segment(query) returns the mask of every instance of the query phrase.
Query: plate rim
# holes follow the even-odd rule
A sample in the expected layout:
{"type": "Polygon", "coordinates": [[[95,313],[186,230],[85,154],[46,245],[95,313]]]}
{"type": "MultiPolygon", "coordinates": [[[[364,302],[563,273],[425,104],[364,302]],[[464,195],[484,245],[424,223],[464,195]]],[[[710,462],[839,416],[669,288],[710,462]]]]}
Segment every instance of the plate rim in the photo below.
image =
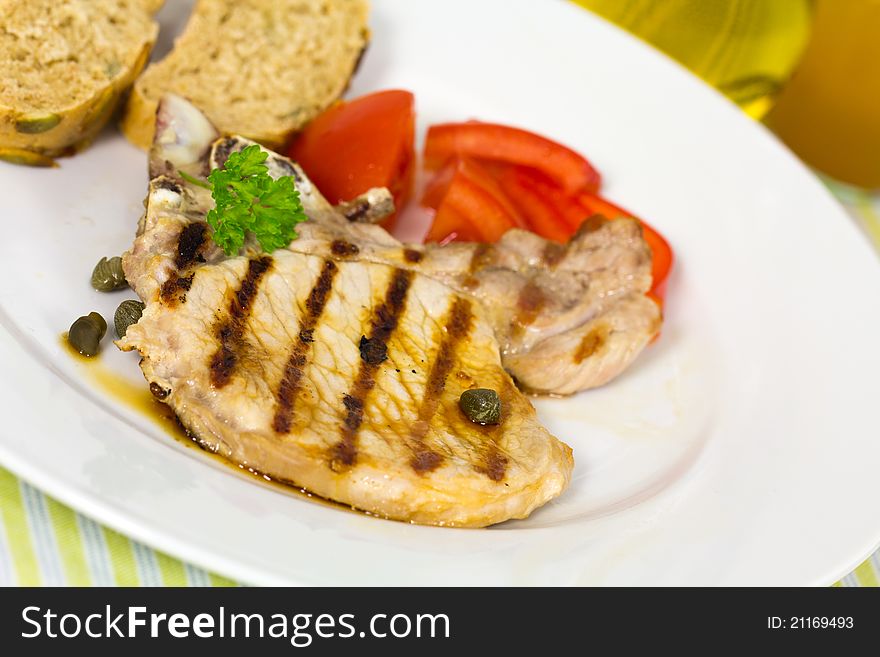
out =
{"type": "MultiPolygon", "coordinates": [[[[98,494],[81,491],[75,484],[54,477],[48,472],[23,458],[19,459],[6,442],[0,438],[0,462],[14,474],[86,516],[120,531],[127,536],[191,563],[203,565],[210,570],[241,581],[266,584],[292,584],[288,578],[273,576],[269,570],[262,570],[212,551],[200,551],[198,547],[184,540],[179,540],[168,531],[141,523],[132,517],[127,517],[121,510],[98,494]]],[[[811,179],[814,188],[821,191],[838,209],[838,214],[847,221],[838,222],[849,226],[845,229],[840,225],[839,230],[849,230],[858,234],[859,240],[871,255],[877,255],[824,184],[761,124],[752,126],[764,133],[762,139],[771,141],[789,159],[789,165],[796,166],[811,179]]],[[[670,64],[731,108],[736,107],[715,90],[701,82],[688,71],[666,56],[604,20],[588,14],[591,19],[602,23],[639,47],[649,49],[655,57],[659,55],[670,64]]],[[[0,338],[3,342],[13,341],[3,346],[28,347],[27,342],[16,337],[13,327],[3,323],[0,338]]],[[[832,583],[849,572],[880,546],[880,529],[872,549],[846,570],[823,579],[823,583],[832,583]]],[[[67,385],[70,390],[92,403],[77,387],[67,385]]],[[[571,10],[584,14],[588,13],[571,4],[571,10]]],[[[48,372],[52,373],[51,367],[37,360],[48,372]]],[[[304,580],[293,584],[310,584],[304,580]]],[[[558,4],[570,4],[562,0],[558,0],[558,4]]],[[[98,406],[101,413],[107,412],[98,406]]],[[[33,353],[28,358],[35,358],[33,353]]]]}

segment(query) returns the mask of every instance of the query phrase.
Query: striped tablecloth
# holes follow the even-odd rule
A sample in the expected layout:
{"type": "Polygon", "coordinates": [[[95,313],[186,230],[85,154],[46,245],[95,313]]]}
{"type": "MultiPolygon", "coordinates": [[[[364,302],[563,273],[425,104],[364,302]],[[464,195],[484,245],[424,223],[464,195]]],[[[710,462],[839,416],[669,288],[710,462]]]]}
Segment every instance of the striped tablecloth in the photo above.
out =
{"type": "MultiPolygon", "coordinates": [[[[72,510],[0,467],[0,585],[151,586],[236,586],[236,582],[175,559],[128,538],[72,510]]],[[[863,227],[867,237],[880,249],[880,197],[831,183],[827,183],[857,221],[863,227]]],[[[877,586],[880,579],[880,550],[836,585],[844,586],[877,586]]]]}

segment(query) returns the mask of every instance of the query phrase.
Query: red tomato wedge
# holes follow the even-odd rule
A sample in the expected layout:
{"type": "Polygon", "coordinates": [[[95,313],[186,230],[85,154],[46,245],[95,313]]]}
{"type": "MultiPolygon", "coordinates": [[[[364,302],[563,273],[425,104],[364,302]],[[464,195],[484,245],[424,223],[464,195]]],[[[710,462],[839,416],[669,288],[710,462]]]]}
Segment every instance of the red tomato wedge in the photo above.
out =
{"type": "Polygon", "coordinates": [[[572,233],[564,216],[552,198],[545,194],[540,181],[525,167],[501,165],[492,170],[503,192],[520,210],[525,219],[529,229],[541,236],[558,242],[566,242],[572,233]]]}
{"type": "Polygon", "coordinates": [[[641,221],[644,237],[652,251],[653,256],[652,265],[652,292],[662,299],[665,295],[666,282],[673,263],[673,254],[670,246],[663,236],[646,222],[641,221]]]}
{"type": "Polygon", "coordinates": [[[425,238],[426,242],[438,242],[447,243],[454,240],[476,242],[484,241],[483,234],[477,230],[475,224],[450,203],[444,203],[437,210],[431,227],[425,238]]]}
{"type": "Polygon", "coordinates": [[[652,263],[652,278],[653,282],[651,290],[656,296],[662,298],[665,291],[665,283],[673,263],[673,254],[670,246],[663,236],[648,224],[631,213],[596,194],[583,193],[576,197],[589,215],[601,215],[609,219],[614,219],[620,217],[632,217],[638,219],[642,225],[643,235],[653,254],[652,263]]]}
{"type": "Polygon", "coordinates": [[[436,210],[435,217],[425,241],[443,241],[454,234],[454,239],[489,242],[495,242],[510,228],[527,226],[520,213],[506,196],[491,175],[480,164],[465,158],[456,158],[447,163],[426,186],[422,204],[436,210]],[[474,240],[473,235],[480,236],[474,240]]]}
{"type": "MultiPolygon", "coordinates": [[[[392,191],[397,209],[403,208],[412,191],[414,164],[414,135],[415,115],[413,94],[403,90],[388,90],[370,94],[348,101],[335,104],[309,123],[288,149],[288,155],[299,163],[324,196],[334,204],[351,199],[373,187],[387,187],[392,191]]],[[[396,215],[384,221],[382,225],[389,229],[393,227],[396,215]]]]}
{"type": "Polygon", "coordinates": [[[536,168],[556,182],[568,193],[598,190],[601,179],[599,173],[585,158],[571,149],[539,135],[520,129],[502,125],[478,122],[436,124],[428,129],[425,147],[425,166],[430,169],[436,169],[454,156],[468,156],[479,159],[516,164],[536,168]]]}
{"type": "Polygon", "coordinates": [[[601,215],[608,219],[615,219],[621,217],[631,217],[636,218],[634,214],[618,206],[595,193],[583,193],[576,196],[577,201],[583,209],[586,217],[597,215],[601,215]]]}

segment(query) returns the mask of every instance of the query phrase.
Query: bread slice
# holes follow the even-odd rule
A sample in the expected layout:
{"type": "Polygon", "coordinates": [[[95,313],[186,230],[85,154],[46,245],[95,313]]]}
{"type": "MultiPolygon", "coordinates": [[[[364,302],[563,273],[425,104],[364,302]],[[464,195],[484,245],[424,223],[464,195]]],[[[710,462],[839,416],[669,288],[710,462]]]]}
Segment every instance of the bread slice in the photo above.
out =
{"type": "Polygon", "coordinates": [[[161,3],[154,0],[0,0],[0,154],[0,158],[27,164],[52,164],[52,157],[72,153],[90,141],[109,119],[118,101],[146,64],[159,28],[150,15],[161,3]]]}
{"type": "Polygon", "coordinates": [[[368,40],[366,0],[198,0],[186,28],[167,57],[151,65],[134,85],[122,123],[123,133],[136,145],[146,149],[151,143],[158,100],[166,92],[177,93],[198,106],[221,131],[243,135],[277,149],[296,131],[340,96],[345,90],[368,40]]]}

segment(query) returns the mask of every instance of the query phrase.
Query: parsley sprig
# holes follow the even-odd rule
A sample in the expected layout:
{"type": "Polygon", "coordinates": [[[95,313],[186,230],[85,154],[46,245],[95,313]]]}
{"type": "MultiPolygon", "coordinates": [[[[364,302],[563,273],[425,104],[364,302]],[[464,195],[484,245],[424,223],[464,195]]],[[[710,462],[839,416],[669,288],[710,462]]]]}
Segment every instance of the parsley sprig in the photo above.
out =
{"type": "Polygon", "coordinates": [[[207,213],[207,221],[212,230],[212,236],[216,244],[228,255],[234,255],[243,247],[247,233],[252,234],[266,253],[285,247],[298,236],[295,226],[307,219],[291,176],[274,179],[268,174],[268,168],[264,163],[269,155],[257,145],[251,145],[238,152],[231,153],[223,167],[212,170],[206,183],[183,172],[179,173],[188,181],[211,190],[216,206],[207,213]]]}

